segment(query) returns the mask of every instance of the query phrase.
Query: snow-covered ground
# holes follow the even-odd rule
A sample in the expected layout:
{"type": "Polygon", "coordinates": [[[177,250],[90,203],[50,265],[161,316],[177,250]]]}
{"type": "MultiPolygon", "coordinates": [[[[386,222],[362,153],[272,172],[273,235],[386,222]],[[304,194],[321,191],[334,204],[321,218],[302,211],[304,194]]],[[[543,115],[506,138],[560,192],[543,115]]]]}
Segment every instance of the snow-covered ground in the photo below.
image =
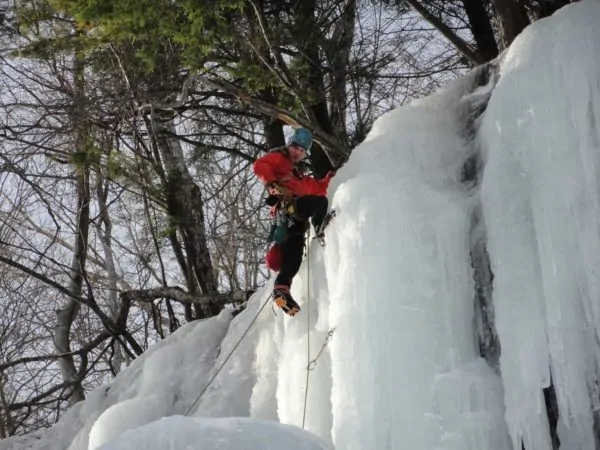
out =
{"type": "Polygon", "coordinates": [[[95,447],[101,450],[164,449],[178,450],[183,449],[222,450],[234,449],[255,450],[327,450],[327,446],[321,440],[298,428],[269,421],[263,421],[247,418],[222,418],[218,419],[194,418],[178,416],[171,416],[125,432],[116,440],[101,447],[95,447]]]}
{"type": "Polygon", "coordinates": [[[496,65],[478,69],[433,95],[382,116],[333,181],[330,198],[339,214],[328,230],[326,249],[312,243],[292,291],[304,309],[295,319],[273,314],[268,300],[270,285],[253,296],[246,311],[232,320],[230,314],[187,325],[143,355],[106,387],[100,387],[47,432],[0,442],[0,450],[26,448],[45,449],[255,449],[262,448],[362,450],[522,450],[545,450],[553,448],[543,389],[553,384],[559,408],[558,436],[563,450],[594,450],[594,412],[599,408],[600,322],[600,33],[600,1],[588,0],[567,7],[526,29],[496,65]],[[485,236],[494,277],[495,328],[502,344],[499,368],[490,366],[479,355],[475,286],[470,256],[474,234],[485,236]],[[474,160],[480,172],[465,179],[465,162],[474,160]],[[473,229],[473,216],[482,210],[484,219],[473,229]]]}

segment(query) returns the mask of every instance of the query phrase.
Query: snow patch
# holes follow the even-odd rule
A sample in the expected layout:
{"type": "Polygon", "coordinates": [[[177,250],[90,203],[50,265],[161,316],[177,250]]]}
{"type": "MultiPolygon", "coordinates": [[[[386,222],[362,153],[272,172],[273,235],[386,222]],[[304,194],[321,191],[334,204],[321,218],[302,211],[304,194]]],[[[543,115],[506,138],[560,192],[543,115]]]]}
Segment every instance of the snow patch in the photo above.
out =
{"type": "Polygon", "coordinates": [[[332,450],[328,445],[310,434],[294,427],[275,423],[244,418],[209,419],[174,416],[163,419],[124,433],[117,439],[103,446],[98,450],[137,450],[141,448],[149,450],[179,449],[200,450],[332,450]]]}

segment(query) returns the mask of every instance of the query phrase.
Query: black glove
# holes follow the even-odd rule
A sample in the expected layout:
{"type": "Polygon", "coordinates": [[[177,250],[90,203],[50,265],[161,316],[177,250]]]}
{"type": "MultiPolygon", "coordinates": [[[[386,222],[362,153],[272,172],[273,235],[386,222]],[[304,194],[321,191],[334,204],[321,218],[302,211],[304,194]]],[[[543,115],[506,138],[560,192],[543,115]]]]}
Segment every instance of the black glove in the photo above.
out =
{"type": "Polygon", "coordinates": [[[275,195],[271,194],[265,199],[265,204],[269,206],[274,206],[279,202],[279,198],[275,195]]]}

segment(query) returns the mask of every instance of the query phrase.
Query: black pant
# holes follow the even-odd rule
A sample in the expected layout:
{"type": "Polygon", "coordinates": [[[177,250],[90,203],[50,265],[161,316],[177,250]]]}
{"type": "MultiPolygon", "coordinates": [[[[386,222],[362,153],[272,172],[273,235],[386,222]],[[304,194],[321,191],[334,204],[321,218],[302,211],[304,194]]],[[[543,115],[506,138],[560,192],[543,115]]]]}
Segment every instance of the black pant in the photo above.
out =
{"type": "Polygon", "coordinates": [[[323,222],[327,214],[328,204],[328,199],[324,196],[308,195],[296,199],[295,204],[297,214],[307,220],[310,216],[313,227],[316,231],[319,228],[323,222]]]}
{"type": "Polygon", "coordinates": [[[304,196],[296,199],[295,204],[297,217],[294,218],[294,222],[288,229],[287,239],[280,244],[282,255],[282,264],[281,269],[275,281],[275,285],[283,285],[291,288],[292,281],[300,267],[302,260],[305,238],[305,234],[308,224],[308,219],[310,218],[314,228],[318,229],[327,215],[328,201],[327,197],[321,196],[304,196]]]}

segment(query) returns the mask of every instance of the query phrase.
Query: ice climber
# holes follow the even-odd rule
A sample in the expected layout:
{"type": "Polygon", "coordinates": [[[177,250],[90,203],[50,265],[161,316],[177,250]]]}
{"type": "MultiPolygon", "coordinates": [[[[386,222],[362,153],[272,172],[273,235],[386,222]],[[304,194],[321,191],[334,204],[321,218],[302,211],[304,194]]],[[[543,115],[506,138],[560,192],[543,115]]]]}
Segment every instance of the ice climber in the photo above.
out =
{"type": "Polygon", "coordinates": [[[271,208],[272,225],[269,240],[272,244],[266,256],[266,263],[268,268],[278,273],[275,282],[273,294],[274,302],[288,315],[293,316],[300,311],[300,307],[290,294],[291,284],[301,265],[305,241],[305,233],[308,229],[310,218],[318,239],[322,242],[328,207],[327,190],[332,173],[327,174],[323,179],[318,180],[312,176],[305,175],[298,164],[305,158],[312,145],[312,134],[308,129],[298,128],[293,133],[287,146],[273,149],[269,153],[255,161],[253,168],[256,175],[262,183],[266,185],[269,195],[266,202],[271,208]]]}

